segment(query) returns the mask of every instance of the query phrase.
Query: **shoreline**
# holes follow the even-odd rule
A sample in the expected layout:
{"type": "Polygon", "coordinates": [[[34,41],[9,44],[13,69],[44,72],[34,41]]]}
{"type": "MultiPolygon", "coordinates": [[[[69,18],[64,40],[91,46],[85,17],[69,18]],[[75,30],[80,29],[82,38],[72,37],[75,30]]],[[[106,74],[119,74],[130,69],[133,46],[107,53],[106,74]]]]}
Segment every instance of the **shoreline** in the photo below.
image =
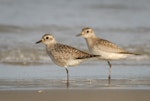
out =
{"type": "Polygon", "coordinates": [[[43,101],[79,101],[111,101],[131,101],[149,101],[150,95],[150,90],[134,89],[97,89],[99,90],[95,89],[55,89],[51,90],[22,90],[0,91],[0,100],[3,101],[43,101]]]}

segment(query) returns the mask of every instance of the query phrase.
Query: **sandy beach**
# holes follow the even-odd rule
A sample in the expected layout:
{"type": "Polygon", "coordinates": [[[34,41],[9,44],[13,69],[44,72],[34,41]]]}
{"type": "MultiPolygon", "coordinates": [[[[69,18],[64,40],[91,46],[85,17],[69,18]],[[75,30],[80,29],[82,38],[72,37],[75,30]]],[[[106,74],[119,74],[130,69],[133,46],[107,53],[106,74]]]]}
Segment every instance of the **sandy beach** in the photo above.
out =
{"type": "Polygon", "coordinates": [[[92,89],[63,89],[59,90],[44,90],[46,91],[38,90],[33,90],[9,91],[0,91],[0,101],[149,101],[150,95],[150,90],[140,90],[118,89],[119,90],[114,89],[110,90],[106,89],[98,89],[100,90],[92,89]]]}

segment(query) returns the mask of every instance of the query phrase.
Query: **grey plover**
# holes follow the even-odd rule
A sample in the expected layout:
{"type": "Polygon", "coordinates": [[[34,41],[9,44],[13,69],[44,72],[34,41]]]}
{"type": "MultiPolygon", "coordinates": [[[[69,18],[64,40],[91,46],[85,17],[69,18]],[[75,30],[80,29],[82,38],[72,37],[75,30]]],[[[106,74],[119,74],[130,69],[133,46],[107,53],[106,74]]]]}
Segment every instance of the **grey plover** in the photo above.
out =
{"type": "Polygon", "coordinates": [[[101,56],[99,55],[93,55],[82,51],[70,46],[62,44],[57,42],[52,34],[45,34],[40,41],[36,42],[36,44],[41,43],[41,42],[46,45],[46,50],[52,61],[57,65],[62,67],[66,67],[65,68],[67,75],[67,84],[69,84],[69,74],[68,67],[77,65],[87,60],[91,59],[94,60],[92,59],[97,59],[97,58],[101,56]]]}
{"type": "Polygon", "coordinates": [[[96,36],[94,30],[92,28],[86,27],[87,28],[83,28],[80,34],[76,35],[79,36],[81,36],[85,38],[87,44],[90,52],[93,54],[97,55],[101,55],[101,58],[107,61],[110,68],[109,71],[108,79],[110,80],[111,78],[111,70],[112,64],[111,66],[110,60],[124,59],[125,58],[131,55],[140,55],[138,54],[129,52],[121,48],[115,44],[107,40],[100,38],[96,36]]]}

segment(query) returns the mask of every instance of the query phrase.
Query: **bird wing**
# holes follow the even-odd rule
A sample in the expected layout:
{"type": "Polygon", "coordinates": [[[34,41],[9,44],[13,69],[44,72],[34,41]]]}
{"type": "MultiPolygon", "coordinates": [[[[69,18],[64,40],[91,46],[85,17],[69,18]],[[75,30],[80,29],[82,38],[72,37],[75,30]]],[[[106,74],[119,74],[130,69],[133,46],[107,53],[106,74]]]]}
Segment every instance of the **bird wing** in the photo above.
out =
{"type": "Polygon", "coordinates": [[[93,48],[98,49],[102,51],[108,52],[121,53],[126,53],[126,54],[129,52],[119,47],[113,43],[107,40],[101,39],[96,39],[94,45],[93,43],[93,48]]]}
{"type": "Polygon", "coordinates": [[[93,57],[97,57],[100,55],[95,55],[89,54],[85,52],[79,50],[73,47],[66,45],[57,43],[57,45],[55,45],[55,52],[58,52],[55,54],[59,53],[58,54],[65,58],[69,58],[72,59],[70,58],[75,59],[84,59],[93,57]]]}

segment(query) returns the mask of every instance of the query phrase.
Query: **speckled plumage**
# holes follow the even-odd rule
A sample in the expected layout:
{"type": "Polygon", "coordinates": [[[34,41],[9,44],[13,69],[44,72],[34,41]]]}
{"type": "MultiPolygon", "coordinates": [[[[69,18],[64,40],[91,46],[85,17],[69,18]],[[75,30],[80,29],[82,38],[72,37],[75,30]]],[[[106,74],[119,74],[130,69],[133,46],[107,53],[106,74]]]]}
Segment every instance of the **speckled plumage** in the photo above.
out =
{"type": "Polygon", "coordinates": [[[91,47],[95,49],[97,49],[108,52],[118,53],[123,52],[127,52],[127,51],[110,42],[106,40],[95,37],[95,38],[86,39],[89,41],[92,41],[93,44],[89,47],[91,47]]]}
{"type": "Polygon", "coordinates": [[[46,46],[47,52],[51,58],[57,65],[65,67],[77,65],[84,61],[89,59],[90,58],[95,57],[99,57],[96,55],[88,54],[88,53],[81,51],[73,47],[66,45],[58,43],[53,44],[55,45],[48,45],[46,46]]]}

